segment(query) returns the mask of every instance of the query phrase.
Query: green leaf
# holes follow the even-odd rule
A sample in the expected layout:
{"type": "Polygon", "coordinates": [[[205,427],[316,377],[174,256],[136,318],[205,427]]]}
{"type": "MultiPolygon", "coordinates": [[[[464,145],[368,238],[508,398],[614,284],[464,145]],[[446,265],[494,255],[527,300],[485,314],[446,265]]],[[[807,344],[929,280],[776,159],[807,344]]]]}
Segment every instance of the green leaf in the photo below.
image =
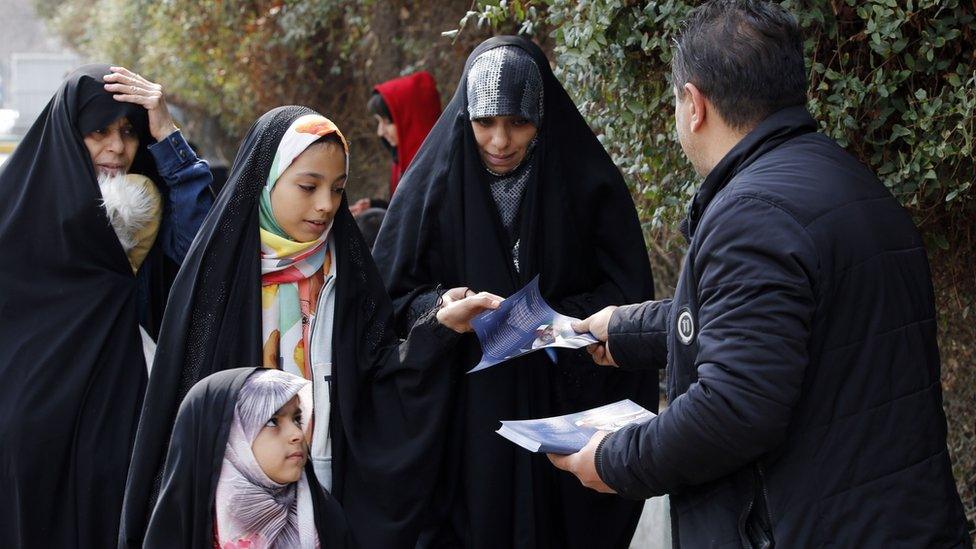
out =
{"type": "Polygon", "coordinates": [[[891,138],[892,141],[899,138],[913,135],[913,132],[904,126],[897,124],[895,124],[892,129],[891,138]]]}

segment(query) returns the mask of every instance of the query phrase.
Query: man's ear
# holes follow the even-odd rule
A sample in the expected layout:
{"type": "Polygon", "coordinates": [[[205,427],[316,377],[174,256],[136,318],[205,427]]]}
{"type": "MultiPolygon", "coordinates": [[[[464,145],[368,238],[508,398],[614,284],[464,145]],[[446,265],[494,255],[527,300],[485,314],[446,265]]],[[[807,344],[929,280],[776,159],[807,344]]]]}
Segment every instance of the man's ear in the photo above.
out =
{"type": "Polygon", "coordinates": [[[708,106],[706,98],[694,84],[690,83],[686,83],[683,87],[685,93],[690,101],[691,112],[689,114],[688,121],[692,132],[700,131],[705,123],[708,113],[708,106]]]}

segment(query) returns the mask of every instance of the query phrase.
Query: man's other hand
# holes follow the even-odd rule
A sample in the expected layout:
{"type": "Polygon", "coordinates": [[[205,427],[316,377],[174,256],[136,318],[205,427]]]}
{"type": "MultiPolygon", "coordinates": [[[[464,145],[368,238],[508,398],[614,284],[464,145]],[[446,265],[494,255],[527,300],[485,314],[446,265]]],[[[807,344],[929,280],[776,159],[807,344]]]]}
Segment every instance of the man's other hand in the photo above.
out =
{"type": "Polygon", "coordinates": [[[586,445],[579,452],[569,455],[547,454],[551,462],[558,468],[573,474],[579,479],[584,486],[601,493],[617,493],[608,486],[599,476],[596,470],[595,459],[596,450],[599,444],[611,432],[605,431],[599,431],[592,436],[586,445]]]}

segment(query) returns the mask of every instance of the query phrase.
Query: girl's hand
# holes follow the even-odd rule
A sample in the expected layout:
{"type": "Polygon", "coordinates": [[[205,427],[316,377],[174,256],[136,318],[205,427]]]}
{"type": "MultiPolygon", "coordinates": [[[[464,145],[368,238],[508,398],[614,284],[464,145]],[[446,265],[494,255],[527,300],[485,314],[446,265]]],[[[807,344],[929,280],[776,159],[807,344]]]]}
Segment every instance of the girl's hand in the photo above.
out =
{"type": "Polygon", "coordinates": [[[173,121],[165,102],[162,87],[123,67],[110,67],[112,73],[103,77],[106,83],[104,87],[106,91],[112,92],[115,100],[137,104],[147,109],[149,121],[149,130],[151,134],[157,141],[161,141],[178,129],[173,121]]]}
{"type": "Polygon", "coordinates": [[[471,289],[461,287],[448,290],[442,297],[442,307],[436,312],[437,320],[442,324],[458,333],[464,333],[472,331],[470,321],[483,311],[498,308],[503,298],[487,292],[474,293],[471,289]]]}

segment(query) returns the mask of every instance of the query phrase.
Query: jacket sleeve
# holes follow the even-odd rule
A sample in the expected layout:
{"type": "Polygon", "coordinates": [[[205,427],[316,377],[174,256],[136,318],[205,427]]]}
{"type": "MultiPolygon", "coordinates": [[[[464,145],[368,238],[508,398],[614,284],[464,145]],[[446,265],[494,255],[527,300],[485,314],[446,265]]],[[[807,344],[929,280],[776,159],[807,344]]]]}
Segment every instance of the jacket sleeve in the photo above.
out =
{"type": "Polygon", "coordinates": [[[621,369],[665,369],[667,362],[668,318],[671,305],[671,299],[618,307],[612,314],[608,329],[608,347],[615,362],[621,369]]]}
{"type": "Polygon", "coordinates": [[[158,240],[162,243],[164,254],[178,264],[181,264],[196,234],[213,203],[213,198],[209,186],[214,180],[208,164],[197,156],[187,143],[178,129],[162,140],[150,146],[149,150],[154,158],[159,172],[168,187],[167,199],[158,240]]]}
{"type": "Polygon", "coordinates": [[[809,358],[807,348],[814,311],[818,262],[815,248],[804,228],[789,213],[761,197],[741,196],[714,202],[700,225],[696,239],[699,243],[693,269],[698,285],[698,350],[695,359],[697,379],[685,393],[675,399],[663,413],[646,424],[625,428],[608,437],[595,456],[600,478],[619,493],[628,498],[645,498],[718,479],[752,462],[784,441],[809,358]]]}

